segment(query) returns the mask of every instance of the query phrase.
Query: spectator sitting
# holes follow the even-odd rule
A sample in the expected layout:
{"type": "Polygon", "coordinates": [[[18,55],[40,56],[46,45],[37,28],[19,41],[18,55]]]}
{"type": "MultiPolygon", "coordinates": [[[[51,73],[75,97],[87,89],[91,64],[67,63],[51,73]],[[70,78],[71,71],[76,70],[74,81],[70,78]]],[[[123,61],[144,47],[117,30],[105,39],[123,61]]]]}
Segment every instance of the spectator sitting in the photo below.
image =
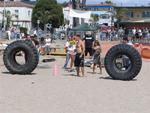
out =
{"type": "Polygon", "coordinates": [[[44,55],[47,54],[48,55],[50,51],[51,51],[50,46],[46,41],[44,37],[43,36],[40,40],[40,45],[39,50],[40,54],[44,55]]]}

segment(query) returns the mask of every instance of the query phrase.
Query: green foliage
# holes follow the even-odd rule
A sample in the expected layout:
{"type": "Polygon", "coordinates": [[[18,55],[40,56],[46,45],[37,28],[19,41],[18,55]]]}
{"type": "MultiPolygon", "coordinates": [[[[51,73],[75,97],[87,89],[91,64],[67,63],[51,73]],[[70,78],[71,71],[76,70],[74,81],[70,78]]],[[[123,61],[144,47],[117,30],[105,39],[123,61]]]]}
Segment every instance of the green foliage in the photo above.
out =
{"type": "Polygon", "coordinates": [[[12,16],[10,12],[11,11],[7,11],[6,13],[7,23],[7,27],[8,29],[11,25],[11,20],[12,22],[11,18],[12,20],[12,16]]]}
{"type": "Polygon", "coordinates": [[[108,4],[113,4],[111,0],[106,0],[105,3],[108,4]]]}
{"type": "Polygon", "coordinates": [[[96,22],[99,20],[99,15],[97,14],[91,14],[91,17],[95,23],[96,22]]]}
{"type": "Polygon", "coordinates": [[[40,28],[44,29],[44,25],[48,23],[52,24],[52,27],[58,27],[63,24],[64,20],[63,14],[62,7],[61,5],[57,4],[56,0],[39,0],[36,5],[34,9],[33,8],[32,19],[32,23],[34,27],[37,27],[37,20],[40,20],[40,28]]]}
{"type": "Polygon", "coordinates": [[[115,15],[117,19],[117,23],[118,22],[122,21],[122,19],[126,18],[126,14],[128,11],[128,9],[126,8],[117,8],[116,11],[116,15],[115,15]]]}
{"type": "Polygon", "coordinates": [[[67,7],[68,6],[68,2],[64,1],[66,2],[64,2],[60,5],[63,7],[67,7]]]}
{"type": "Polygon", "coordinates": [[[27,34],[27,28],[23,27],[20,27],[20,32],[26,34],[27,34]]]}

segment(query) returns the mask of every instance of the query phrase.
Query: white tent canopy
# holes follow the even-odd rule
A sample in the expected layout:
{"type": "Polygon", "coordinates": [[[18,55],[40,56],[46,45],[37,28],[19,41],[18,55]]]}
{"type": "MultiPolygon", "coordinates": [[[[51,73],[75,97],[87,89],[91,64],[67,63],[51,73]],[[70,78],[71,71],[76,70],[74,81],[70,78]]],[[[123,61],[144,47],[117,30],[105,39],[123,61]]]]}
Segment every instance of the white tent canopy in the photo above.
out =
{"type": "Polygon", "coordinates": [[[78,10],[70,9],[70,14],[69,12],[70,17],[82,18],[89,19],[91,18],[91,11],[84,11],[78,10]]]}

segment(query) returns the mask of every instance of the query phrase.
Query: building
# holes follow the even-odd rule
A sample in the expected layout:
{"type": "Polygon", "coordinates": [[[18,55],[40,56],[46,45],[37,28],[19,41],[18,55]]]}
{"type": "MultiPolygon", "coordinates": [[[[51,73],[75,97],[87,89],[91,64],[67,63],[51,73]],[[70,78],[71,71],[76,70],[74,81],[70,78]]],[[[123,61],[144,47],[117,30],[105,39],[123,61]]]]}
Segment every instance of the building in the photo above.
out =
{"type": "Polygon", "coordinates": [[[102,25],[100,24],[104,24],[108,26],[114,26],[114,22],[113,19],[114,21],[113,17],[114,7],[112,4],[88,4],[86,5],[80,5],[80,10],[76,10],[72,9],[73,8],[69,6],[64,8],[63,7],[64,16],[65,20],[68,20],[69,21],[69,25],[72,26],[73,24],[73,17],[78,18],[75,20],[79,23],[78,24],[86,23],[91,24],[93,23],[91,15],[94,14],[94,15],[98,15],[99,19],[96,23],[102,25]]]}
{"type": "Polygon", "coordinates": [[[83,10],[92,11],[112,11],[114,7],[113,4],[110,4],[103,3],[99,4],[87,4],[82,6],[81,4],[80,6],[83,10]]]}
{"type": "Polygon", "coordinates": [[[100,3],[102,4],[89,4],[85,5],[81,6],[83,5],[80,6],[82,10],[89,11],[91,11],[91,14],[98,15],[99,16],[99,20],[96,22],[99,24],[104,24],[108,26],[114,26],[114,22],[113,19],[114,21],[113,17],[114,9],[114,5],[112,4],[100,3]]]}
{"type": "Polygon", "coordinates": [[[150,6],[129,6],[131,7],[127,6],[129,7],[116,7],[116,9],[119,8],[123,8],[127,9],[127,10],[126,14],[125,12],[123,18],[121,19],[120,26],[131,28],[135,27],[139,28],[143,28],[147,27],[150,28],[150,6]]]}
{"type": "Polygon", "coordinates": [[[11,26],[20,27],[25,27],[29,30],[30,30],[32,25],[31,24],[32,13],[33,5],[31,5],[21,2],[17,1],[13,2],[15,1],[11,1],[7,2],[0,2],[0,21],[1,25],[4,25],[4,22],[6,25],[7,18],[7,14],[8,12],[11,18],[11,26]],[[4,16],[4,9],[6,13],[4,16]]]}

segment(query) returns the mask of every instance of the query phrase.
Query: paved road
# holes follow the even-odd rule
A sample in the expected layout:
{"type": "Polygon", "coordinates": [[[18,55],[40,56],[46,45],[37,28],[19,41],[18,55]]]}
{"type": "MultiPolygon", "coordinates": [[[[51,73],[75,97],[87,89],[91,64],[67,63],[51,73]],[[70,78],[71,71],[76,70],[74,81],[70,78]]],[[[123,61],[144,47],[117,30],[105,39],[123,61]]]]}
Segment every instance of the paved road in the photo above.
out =
{"type": "Polygon", "coordinates": [[[52,63],[40,63],[38,67],[32,75],[13,75],[9,74],[3,65],[1,55],[0,57],[0,113],[150,113],[149,104],[150,106],[150,67],[150,63],[146,62],[143,63],[143,67],[141,72],[135,80],[131,81],[121,81],[113,80],[108,76],[104,70],[102,75],[97,74],[92,76],[90,68],[86,68],[86,77],[81,78],[75,76],[75,72],[69,73],[61,69],[65,58],[57,58],[57,61],[52,63]],[[53,76],[53,71],[54,65],[58,67],[59,72],[57,76],[53,76]]]}

